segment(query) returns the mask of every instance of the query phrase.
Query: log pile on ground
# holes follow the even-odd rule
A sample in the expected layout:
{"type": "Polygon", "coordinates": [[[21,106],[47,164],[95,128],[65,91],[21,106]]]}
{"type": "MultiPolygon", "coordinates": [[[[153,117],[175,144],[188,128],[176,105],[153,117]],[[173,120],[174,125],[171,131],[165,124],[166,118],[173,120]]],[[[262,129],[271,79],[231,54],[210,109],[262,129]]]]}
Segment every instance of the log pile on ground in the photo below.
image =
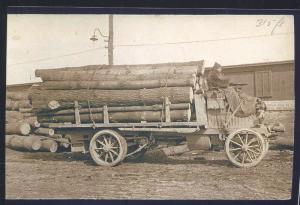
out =
{"type": "MultiPolygon", "coordinates": [[[[5,121],[6,139],[6,146],[15,149],[19,150],[34,151],[45,151],[56,152],[58,147],[57,140],[62,141],[56,138],[51,138],[54,134],[54,130],[46,128],[41,128],[36,116],[32,109],[31,100],[29,96],[29,92],[19,92],[7,92],[6,99],[6,117],[5,121]]],[[[68,148],[68,141],[62,139],[63,147],[68,148]]]]}
{"type": "Polygon", "coordinates": [[[76,123],[76,116],[80,116],[80,123],[123,122],[162,122],[167,121],[167,117],[171,122],[187,122],[191,120],[191,105],[199,76],[203,71],[203,61],[198,61],[183,64],[179,66],[175,64],[137,65],[108,66],[104,65],[94,66],[87,66],[72,68],[50,69],[36,70],[35,74],[44,81],[38,85],[32,87],[31,97],[33,110],[37,113],[39,123],[76,123]],[[170,112],[164,111],[167,105],[170,112]],[[76,114],[75,109],[79,111],[76,114]]]}

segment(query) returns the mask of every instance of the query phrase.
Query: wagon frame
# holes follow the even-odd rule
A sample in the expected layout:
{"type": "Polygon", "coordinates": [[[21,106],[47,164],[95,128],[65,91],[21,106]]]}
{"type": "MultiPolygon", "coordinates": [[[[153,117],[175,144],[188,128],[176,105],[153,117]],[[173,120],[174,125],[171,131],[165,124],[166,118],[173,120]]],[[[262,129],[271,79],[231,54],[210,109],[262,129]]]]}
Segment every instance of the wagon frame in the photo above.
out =
{"type": "Polygon", "coordinates": [[[127,157],[142,153],[151,145],[156,136],[164,136],[185,137],[190,149],[199,149],[199,143],[203,148],[203,140],[206,148],[212,137],[225,147],[226,154],[231,163],[239,167],[249,167],[257,165],[265,155],[268,150],[269,138],[275,135],[267,126],[260,124],[253,128],[245,127],[241,129],[225,129],[221,127],[210,127],[208,123],[207,112],[207,103],[204,94],[194,94],[194,101],[192,105],[194,105],[195,121],[189,122],[171,122],[170,111],[170,103],[167,97],[164,100],[164,106],[165,120],[161,122],[120,123],[113,123],[109,122],[108,106],[103,106],[103,123],[81,123],[80,118],[80,108],[77,101],[74,102],[74,107],[75,123],[42,123],[42,126],[54,129],[57,133],[68,134],[72,136],[70,143],[72,152],[78,152],[89,153],[97,165],[110,166],[114,166],[118,164],[127,157]],[[135,148],[129,151],[131,145],[135,148]]]}

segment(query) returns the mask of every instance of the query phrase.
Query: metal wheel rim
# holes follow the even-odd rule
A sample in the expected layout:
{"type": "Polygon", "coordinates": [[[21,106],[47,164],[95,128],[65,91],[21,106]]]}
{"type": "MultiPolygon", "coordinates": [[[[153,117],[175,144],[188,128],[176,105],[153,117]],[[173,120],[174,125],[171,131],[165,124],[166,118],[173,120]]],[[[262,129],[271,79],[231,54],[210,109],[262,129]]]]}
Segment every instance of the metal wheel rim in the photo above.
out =
{"type": "Polygon", "coordinates": [[[94,161],[99,165],[109,166],[113,166],[117,164],[123,160],[124,158],[125,153],[124,146],[124,142],[120,141],[122,137],[117,133],[109,131],[111,130],[105,131],[105,130],[99,132],[95,134],[91,140],[90,145],[90,153],[94,161]]]}
{"type": "Polygon", "coordinates": [[[234,132],[227,137],[225,145],[225,150],[228,158],[235,166],[240,167],[249,167],[256,166],[262,159],[265,155],[266,151],[266,147],[264,138],[258,133],[252,130],[248,129],[242,129],[234,132]]]}

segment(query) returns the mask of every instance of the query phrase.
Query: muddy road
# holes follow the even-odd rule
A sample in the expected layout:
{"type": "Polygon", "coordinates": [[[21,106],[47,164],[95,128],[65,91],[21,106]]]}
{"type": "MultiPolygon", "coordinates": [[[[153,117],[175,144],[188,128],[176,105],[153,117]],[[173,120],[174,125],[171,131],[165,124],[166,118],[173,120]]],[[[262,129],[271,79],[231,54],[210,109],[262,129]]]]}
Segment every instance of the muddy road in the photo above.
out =
{"type": "Polygon", "coordinates": [[[291,194],[293,152],[289,151],[279,151],[271,150],[264,159],[257,167],[245,169],[233,167],[227,160],[223,152],[186,153],[176,157],[165,157],[162,153],[157,151],[148,153],[145,157],[144,162],[125,162],[114,168],[95,166],[88,156],[79,154],[63,153],[36,153],[22,152],[6,149],[6,199],[13,199],[135,199],[289,199],[291,194]]]}

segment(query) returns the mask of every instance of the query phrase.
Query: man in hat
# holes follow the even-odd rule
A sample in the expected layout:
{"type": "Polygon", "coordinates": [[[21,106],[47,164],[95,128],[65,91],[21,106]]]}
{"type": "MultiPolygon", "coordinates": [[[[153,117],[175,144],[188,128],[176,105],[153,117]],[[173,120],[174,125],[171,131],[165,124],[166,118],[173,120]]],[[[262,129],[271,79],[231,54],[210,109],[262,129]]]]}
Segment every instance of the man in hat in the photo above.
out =
{"type": "Polygon", "coordinates": [[[223,73],[222,72],[222,67],[219,63],[215,62],[215,63],[208,75],[207,79],[207,83],[210,88],[227,88],[229,85],[229,79],[225,78],[223,73]]]}

